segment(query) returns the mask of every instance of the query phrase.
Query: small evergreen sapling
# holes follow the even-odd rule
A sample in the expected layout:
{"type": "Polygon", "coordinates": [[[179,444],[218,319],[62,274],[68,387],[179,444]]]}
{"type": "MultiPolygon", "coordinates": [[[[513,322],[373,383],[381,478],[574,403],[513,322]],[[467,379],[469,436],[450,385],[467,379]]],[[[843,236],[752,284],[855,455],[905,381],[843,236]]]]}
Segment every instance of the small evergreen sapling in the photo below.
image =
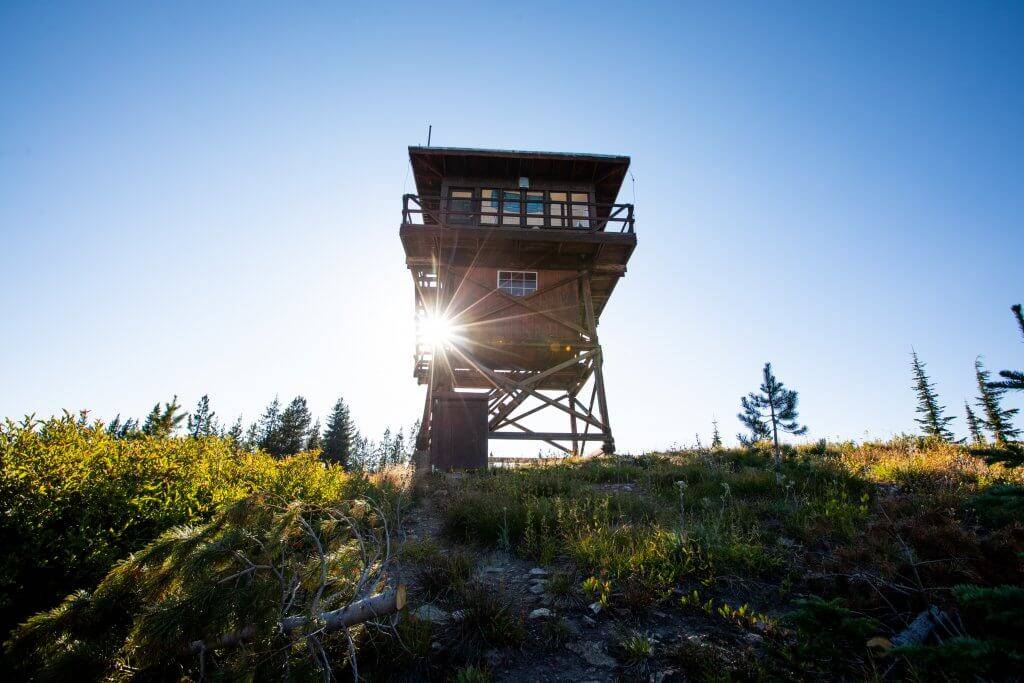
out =
{"type": "Polygon", "coordinates": [[[807,427],[798,424],[798,393],[794,390],[787,389],[772,373],[771,363],[766,363],[763,369],[763,381],[760,387],[760,393],[753,393],[741,398],[742,413],[737,416],[758,440],[771,436],[773,440],[776,468],[781,465],[781,450],[779,442],[779,430],[798,436],[807,433],[807,427]]]}
{"type": "Polygon", "coordinates": [[[970,435],[971,443],[975,445],[983,445],[986,441],[982,428],[981,422],[977,416],[973,411],[969,403],[965,400],[964,404],[967,422],[970,435]]]}
{"type": "Polygon", "coordinates": [[[944,415],[946,408],[938,404],[938,397],[931,382],[924,369],[925,365],[917,356],[916,351],[912,350],[912,364],[914,379],[914,386],[918,399],[919,404],[915,411],[923,417],[915,419],[926,435],[936,437],[944,441],[953,441],[953,434],[947,426],[955,417],[944,415]]]}
{"type": "Polygon", "coordinates": [[[977,406],[983,409],[984,415],[982,422],[991,433],[996,444],[1002,446],[1014,438],[1020,435],[1020,430],[1013,427],[1011,420],[1019,409],[1003,409],[1000,402],[1007,389],[995,386],[989,381],[990,373],[984,369],[980,357],[975,360],[975,371],[980,395],[977,401],[977,406]]]}
{"type": "Polygon", "coordinates": [[[711,445],[711,449],[718,450],[723,448],[723,444],[720,433],[717,419],[712,421],[713,427],[713,431],[711,445]]]}

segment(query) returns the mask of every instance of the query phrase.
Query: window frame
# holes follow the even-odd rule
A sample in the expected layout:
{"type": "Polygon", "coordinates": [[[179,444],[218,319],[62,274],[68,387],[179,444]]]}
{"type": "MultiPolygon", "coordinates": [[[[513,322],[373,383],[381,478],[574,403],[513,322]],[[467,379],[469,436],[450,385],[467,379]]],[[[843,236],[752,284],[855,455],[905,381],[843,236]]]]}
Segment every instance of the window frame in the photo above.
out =
{"type": "MultiPolygon", "coordinates": [[[[503,270],[499,268],[496,273],[496,289],[512,297],[523,298],[531,295],[537,292],[539,288],[539,278],[538,271],[503,270]],[[502,279],[503,274],[508,275],[532,276],[533,289],[526,292],[526,284],[529,278],[524,277],[522,281],[522,293],[515,293],[515,291],[510,291],[502,287],[502,279]]],[[[511,278],[506,278],[510,280],[510,289],[514,289],[511,285],[511,278]]]]}

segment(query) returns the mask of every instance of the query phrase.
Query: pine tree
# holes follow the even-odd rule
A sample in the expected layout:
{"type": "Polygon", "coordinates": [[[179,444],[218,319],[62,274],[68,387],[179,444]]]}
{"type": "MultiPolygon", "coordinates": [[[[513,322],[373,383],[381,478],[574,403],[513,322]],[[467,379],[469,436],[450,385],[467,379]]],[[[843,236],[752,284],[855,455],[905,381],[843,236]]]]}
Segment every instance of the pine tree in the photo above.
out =
{"type": "Polygon", "coordinates": [[[305,451],[314,451],[321,450],[323,446],[322,432],[320,420],[317,419],[308,434],[305,446],[305,451]]]}
{"type": "MultiPolygon", "coordinates": [[[[1001,370],[999,374],[1004,378],[1003,381],[989,382],[990,386],[996,389],[1024,391],[1024,371],[1001,370]]],[[[1021,304],[1015,304],[1011,308],[1020,329],[1022,336],[1024,336],[1024,314],[1022,314],[1022,309],[1021,304]]]]}
{"type": "Polygon", "coordinates": [[[353,447],[355,432],[349,409],[343,399],[339,398],[335,404],[333,410],[328,418],[323,447],[322,456],[324,460],[340,464],[343,468],[349,468],[353,447]]]}
{"type": "Polygon", "coordinates": [[[972,409],[969,403],[965,400],[964,404],[967,422],[970,435],[971,443],[975,445],[981,445],[985,443],[985,437],[983,432],[981,422],[972,409]]]}
{"type": "Polygon", "coordinates": [[[114,439],[123,439],[135,437],[139,434],[138,420],[132,418],[121,423],[120,413],[107,425],[107,431],[114,439]]]}
{"type": "Polygon", "coordinates": [[[199,400],[195,410],[188,416],[187,428],[190,436],[193,438],[216,435],[219,430],[219,425],[214,411],[210,410],[208,395],[203,395],[199,400]]]}
{"type": "Polygon", "coordinates": [[[279,397],[275,396],[258,421],[250,427],[248,440],[250,447],[255,446],[268,453],[275,454],[281,452],[281,414],[279,397]]]}
{"type": "Polygon", "coordinates": [[[270,451],[274,455],[279,456],[292,455],[302,451],[306,442],[312,418],[305,398],[297,395],[281,413],[279,440],[279,448],[277,452],[270,451]]]}
{"type": "Polygon", "coordinates": [[[162,410],[159,403],[155,405],[147,417],[141,431],[147,436],[162,437],[168,437],[175,431],[186,418],[186,414],[179,412],[181,408],[177,401],[176,394],[169,403],[165,403],[162,410]]]}
{"type": "Polygon", "coordinates": [[[989,380],[990,374],[983,366],[979,355],[975,362],[976,377],[980,394],[976,404],[984,411],[983,424],[991,433],[996,444],[1002,446],[1015,437],[1020,436],[1020,430],[1012,427],[1012,419],[1019,409],[1003,409],[999,402],[1007,389],[992,386],[989,380]]]}
{"type": "Polygon", "coordinates": [[[713,432],[711,446],[712,449],[717,450],[721,449],[723,446],[723,444],[720,433],[717,419],[712,420],[713,428],[713,432]]]}
{"type": "Polygon", "coordinates": [[[778,381],[773,374],[770,363],[766,363],[763,369],[763,381],[760,387],[760,393],[751,393],[746,397],[741,398],[742,413],[738,415],[739,420],[757,437],[763,429],[767,438],[769,428],[774,444],[776,468],[781,465],[781,451],[778,434],[780,430],[797,436],[806,433],[808,427],[799,425],[797,421],[799,416],[797,411],[798,393],[794,390],[786,389],[784,384],[778,381]]]}
{"type": "Polygon", "coordinates": [[[742,446],[749,447],[760,441],[767,440],[771,435],[771,431],[766,420],[763,419],[759,410],[744,397],[741,400],[741,406],[744,411],[736,416],[740,421],[750,432],[750,437],[737,432],[737,438],[742,446]]]}
{"type": "Polygon", "coordinates": [[[916,351],[912,350],[912,365],[915,383],[914,385],[919,404],[915,411],[923,417],[915,419],[926,435],[936,437],[944,441],[953,441],[953,435],[947,425],[955,418],[951,416],[943,416],[946,408],[938,404],[938,397],[931,382],[924,369],[925,363],[919,360],[916,351]]]}
{"type": "Polygon", "coordinates": [[[226,438],[230,439],[238,446],[243,446],[243,426],[242,417],[240,414],[229,430],[225,434],[226,438]]]}

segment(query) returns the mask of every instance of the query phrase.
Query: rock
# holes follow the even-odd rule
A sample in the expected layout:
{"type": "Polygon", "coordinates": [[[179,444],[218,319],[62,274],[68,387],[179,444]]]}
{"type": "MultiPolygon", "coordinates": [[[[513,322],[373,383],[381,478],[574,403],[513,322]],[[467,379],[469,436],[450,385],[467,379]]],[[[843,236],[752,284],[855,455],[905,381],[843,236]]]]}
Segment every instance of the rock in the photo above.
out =
{"type": "Polygon", "coordinates": [[[529,572],[529,576],[534,577],[545,577],[549,574],[544,568],[534,567],[529,572]]]}
{"type": "Polygon", "coordinates": [[[441,643],[437,641],[433,641],[430,646],[431,650],[438,651],[442,649],[442,647],[441,643]]]}
{"type": "Polygon", "coordinates": [[[762,636],[756,633],[749,632],[744,635],[744,639],[751,645],[756,645],[760,644],[763,640],[762,636]]]}
{"type": "Polygon", "coordinates": [[[575,652],[589,664],[593,666],[604,668],[614,668],[616,664],[615,660],[605,653],[601,644],[595,641],[585,641],[581,642],[571,643],[566,647],[575,652]]]}
{"type": "Polygon", "coordinates": [[[529,592],[535,595],[542,595],[545,591],[545,586],[541,583],[535,583],[528,588],[529,592]]]}
{"type": "Polygon", "coordinates": [[[670,680],[672,676],[676,673],[675,669],[670,668],[665,670],[653,673],[649,678],[650,683],[662,683],[667,680],[670,680]]]}
{"type": "Polygon", "coordinates": [[[581,633],[581,629],[579,625],[575,622],[568,619],[564,619],[563,623],[568,631],[574,636],[578,637],[581,633]]]}
{"type": "Polygon", "coordinates": [[[442,623],[447,621],[450,616],[446,611],[428,603],[421,606],[413,613],[416,618],[422,621],[434,623],[442,623]]]}
{"type": "Polygon", "coordinates": [[[600,603],[595,601],[589,605],[589,609],[595,614],[600,613],[603,609],[600,603]]]}
{"type": "Polygon", "coordinates": [[[537,619],[544,619],[551,618],[553,615],[550,609],[544,608],[538,608],[530,612],[528,618],[532,620],[537,619]]]}

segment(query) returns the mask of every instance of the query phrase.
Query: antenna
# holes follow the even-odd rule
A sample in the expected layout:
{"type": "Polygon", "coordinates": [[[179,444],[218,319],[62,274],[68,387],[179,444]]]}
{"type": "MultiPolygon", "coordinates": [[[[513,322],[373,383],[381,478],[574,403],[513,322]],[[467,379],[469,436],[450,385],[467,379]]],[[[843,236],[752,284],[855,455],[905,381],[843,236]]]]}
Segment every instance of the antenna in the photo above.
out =
{"type": "Polygon", "coordinates": [[[635,206],[636,202],[636,195],[635,178],[632,172],[630,172],[630,176],[632,185],[633,203],[635,206]]]}
{"type": "Polygon", "coordinates": [[[432,125],[428,124],[428,137],[426,146],[430,148],[432,133],[432,125]]]}

